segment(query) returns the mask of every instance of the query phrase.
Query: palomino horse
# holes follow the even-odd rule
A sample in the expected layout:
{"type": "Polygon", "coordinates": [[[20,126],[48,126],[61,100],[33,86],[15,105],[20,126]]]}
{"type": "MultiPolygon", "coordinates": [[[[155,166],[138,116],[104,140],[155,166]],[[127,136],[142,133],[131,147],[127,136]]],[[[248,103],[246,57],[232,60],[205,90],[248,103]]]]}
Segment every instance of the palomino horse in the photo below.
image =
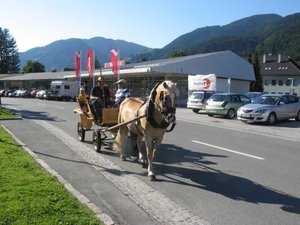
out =
{"type": "Polygon", "coordinates": [[[176,103],[179,93],[179,91],[171,81],[165,81],[160,84],[157,84],[153,89],[147,101],[137,98],[127,98],[120,104],[118,119],[118,124],[124,123],[125,125],[120,126],[113,147],[116,152],[120,154],[121,160],[125,160],[124,146],[125,146],[129,131],[136,135],[131,135],[131,138],[136,137],[136,144],[139,151],[139,162],[144,166],[146,165],[146,161],[142,153],[141,148],[143,138],[145,139],[145,143],[148,163],[148,176],[150,180],[157,180],[153,171],[152,164],[155,157],[159,152],[160,146],[167,128],[171,123],[173,124],[171,129],[173,129],[176,122],[175,114],[176,110],[176,103]],[[152,141],[154,141],[154,148],[152,151],[152,141]]]}

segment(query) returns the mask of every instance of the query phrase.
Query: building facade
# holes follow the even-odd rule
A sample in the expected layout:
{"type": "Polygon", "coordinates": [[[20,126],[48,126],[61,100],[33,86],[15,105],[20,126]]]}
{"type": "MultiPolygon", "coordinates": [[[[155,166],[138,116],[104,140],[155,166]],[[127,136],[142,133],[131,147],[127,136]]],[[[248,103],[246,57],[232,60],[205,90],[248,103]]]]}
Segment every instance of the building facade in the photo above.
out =
{"type": "Polygon", "coordinates": [[[261,69],[261,73],[263,77],[264,87],[264,91],[270,93],[290,93],[295,95],[300,96],[300,88],[299,84],[300,78],[300,68],[299,64],[288,57],[280,54],[278,55],[264,54],[261,58],[261,64],[260,62],[261,69]]]}
{"type": "MultiPolygon", "coordinates": [[[[200,75],[215,74],[217,78],[217,91],[228,92],[226,91],[242,93],[249,91],[250,83],[255,80],[255,77],[252,65],[241,57],[230,51],[217,52],[202,54],[173,58],[149,61],[132,64],[127,64],[119,68],[119,77],[127,80],[127,85],[132,90],[133,96],[142,97],[147,97],[156,83],[161,82],[167,78],[177,83],[180,92],[180,98],[187,99],[188,95],[188,75],[200,75]],[[227,82],[230,77],[230,84],[227,82]]],[[[51,81],[64,79],[67,80],[79,80],[86,83],[86,87],[88,94],[95,81],[95,77],[102,76],[111,89],[116,91],[117,87],[116,83],[117,77],[112,73],[111,69],[96,69],[94,75],[94,79],[91,79],[86,71],[81,71],[81,75],[78,79],[73,71],[61,72],[37,73],[12,75],[0,78],[3,88],[8,88],[13,87],[19,89],[28,89],[32,88],[41,89],[48,89],[51,81]]]]}

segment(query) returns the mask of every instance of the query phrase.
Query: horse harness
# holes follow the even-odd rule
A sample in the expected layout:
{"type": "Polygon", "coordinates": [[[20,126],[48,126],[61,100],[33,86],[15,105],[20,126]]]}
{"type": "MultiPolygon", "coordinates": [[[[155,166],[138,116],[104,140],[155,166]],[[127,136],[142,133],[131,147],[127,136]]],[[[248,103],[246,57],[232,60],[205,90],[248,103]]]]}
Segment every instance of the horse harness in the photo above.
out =
{"type": "MultiPolygon", "coordinates": [[[[155,102],[155,98],[157,93],[156,90],[159,84],[160,83],[157,83],[150,93],[150,97],[142,103],[136,113],[136,117],[138,117],[138,114],[141,108],[145,103],[146,105],[145,115],[147,120],[150,124],[152,127],[157,128],[165,129],[171,124],[165,121],[164,121],[160,124],[157,123],[154,119],[152,113],[156,105],[162,115],[166,117],[171,113],[175,113],[176,109],[175,107],[167,107],[164,97],[161,92],[160,99],[162,100],[163,104],[163,108],[162,108],[155,102]]],[[[138,126],[140,125],[140,120],[135,120],[135,124],[136,128],[140,134],[140,135],[144,136],[143,135],[138,126]]],[[[176,124],[176,121],[173,121],[170,129],[165,132],[171,132],[174,128],[176,124]]]]}

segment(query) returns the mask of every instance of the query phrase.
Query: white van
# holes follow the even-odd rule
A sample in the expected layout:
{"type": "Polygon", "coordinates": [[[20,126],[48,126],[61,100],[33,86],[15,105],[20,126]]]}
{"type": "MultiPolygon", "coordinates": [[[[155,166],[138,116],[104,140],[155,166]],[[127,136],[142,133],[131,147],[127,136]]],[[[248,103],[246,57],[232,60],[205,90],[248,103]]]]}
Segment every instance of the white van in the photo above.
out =
{"type": "Polygon", "coordinates": [[[192,109],[193,112],[197,113],[201,110],[205,110],[206,102],[212,95],[217,92],[215,91],[194,91],[189,95],[188,99],[187,106],[188,109],[192,109]]]}
{"type": "Polygon", "coordinates": [[[80,87],[84,87],[85,85],[83,82],[81,83],[77,81],[67,81],[63,80],[61,81],[52,81],[50,85],[50,91],[48,94],[48,98],[46,99],[61,100],[68,100],[66,101],[74,100],[75,102],[77,95],[78,97],[80,87]]]}

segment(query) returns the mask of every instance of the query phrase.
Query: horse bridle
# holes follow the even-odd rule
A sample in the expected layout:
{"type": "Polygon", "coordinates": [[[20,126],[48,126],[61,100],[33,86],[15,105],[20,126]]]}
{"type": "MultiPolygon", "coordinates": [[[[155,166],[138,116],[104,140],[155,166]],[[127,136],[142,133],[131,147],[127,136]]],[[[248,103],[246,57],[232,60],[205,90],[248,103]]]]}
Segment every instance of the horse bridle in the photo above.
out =
{"type": "MultiPolygon", "coordinates": [[[[155,106],[166,120],[166,121],[173,116],[175,116],[176,112],[176,107],[171,106],[171,107],[168,106],[166,98],[165,91],[161,91],[159,98],[162,103],[162,108],[155,100],[155,98],[152,100],[155,106]]],[[[176,97],[177,96],[174,96],[174,101],[176,97]]]]}
{"type": "MultiPolygon", "coordinates": [[[[160,106],[160,104],[155,101],[156,97],[156,90],[158,86],[158,83],[152,90],[148,100],[143,102],[138,110],[137,109],[136,115],[137,117],[139,111],[144,104],[146,104],[146,114],[147,120],[153,127],[165,129],[166,128],[172,123],[172,125],[170,129],[165,131],[167,132],[171,132],[174,128],[176,124],[176,119],[175,115],[176,111],[176,107],[171,106],[171,107],[168,106],[165,94],[164,90],[163,92],[162,90],[158,99],[162,102],[162,106],[160,106]],[[153,105],[162,115],[164,119],[164,121],[160,124],[159,124],[155,121],[151,115],[151,107],[153,111],[153,108],[150,106],[153,105]],[[166,122],[172,117],[175,119],[171,122],[166,122]]],[[[139,129],[140,122],[138,119],[136,122],[135,120],[135,125],[139,133],[143,136],[142,132],[139,129]]],[[[176,96],[174,96],[174,101],[176,100],[176,96]]]]}

